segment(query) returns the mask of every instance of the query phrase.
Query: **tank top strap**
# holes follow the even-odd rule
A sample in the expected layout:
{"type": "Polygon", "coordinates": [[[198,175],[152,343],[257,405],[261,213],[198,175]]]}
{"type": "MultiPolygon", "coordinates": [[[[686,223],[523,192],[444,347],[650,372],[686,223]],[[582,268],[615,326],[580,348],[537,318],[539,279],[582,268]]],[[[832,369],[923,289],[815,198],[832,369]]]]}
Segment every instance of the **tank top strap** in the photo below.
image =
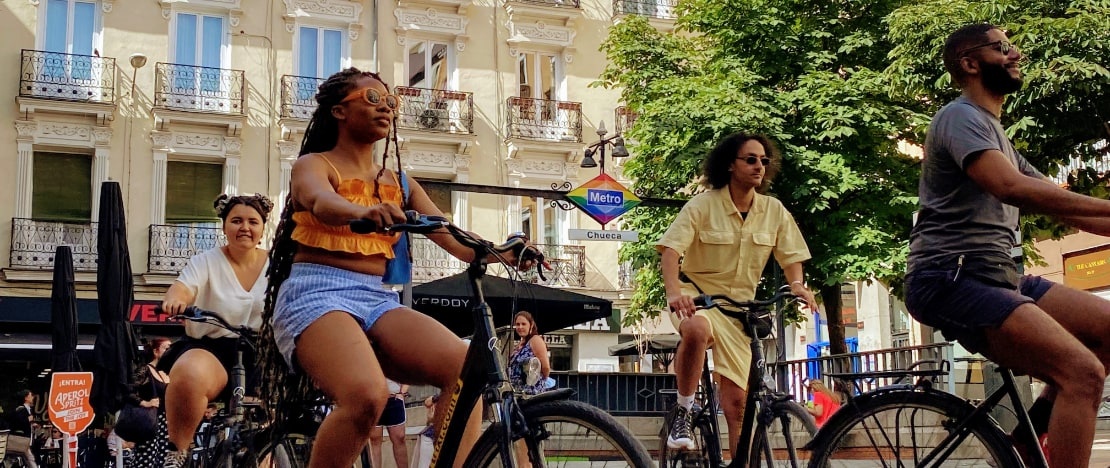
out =
{"type": "Polygon", "coordinates": [[[338,184],[341,184],[343,182],[343,178],[338,170],[330,160],[322,153],[317,153],[317,155],[325,161],[332,169],[336,174],[338,180],[338,184]]]}

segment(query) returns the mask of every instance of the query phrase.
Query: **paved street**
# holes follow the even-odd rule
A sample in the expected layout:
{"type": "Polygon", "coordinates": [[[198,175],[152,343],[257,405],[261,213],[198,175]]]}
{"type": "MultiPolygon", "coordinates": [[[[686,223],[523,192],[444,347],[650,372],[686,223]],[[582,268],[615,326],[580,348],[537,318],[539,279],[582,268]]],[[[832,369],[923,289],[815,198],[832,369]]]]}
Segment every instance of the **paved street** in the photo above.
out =
{"type": "Polygon", "coordinates": [[[1105,424],[1100,424],[1100,429],[1097,431],[1093,447],[1090,467],[1106,468],[1110,467],[1110,428],[1104,428],[1105,424]]]}

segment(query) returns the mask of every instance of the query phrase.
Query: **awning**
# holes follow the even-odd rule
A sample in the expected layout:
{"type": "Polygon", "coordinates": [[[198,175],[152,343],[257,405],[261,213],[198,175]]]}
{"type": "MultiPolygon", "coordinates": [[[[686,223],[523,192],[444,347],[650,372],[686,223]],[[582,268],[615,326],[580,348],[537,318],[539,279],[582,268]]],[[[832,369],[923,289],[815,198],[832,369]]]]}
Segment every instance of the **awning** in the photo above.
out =
{"type": "MultiPolygon", "coordinates": [[[[52,338],[50,333],[0,333],[0,361],[40,361],[49,366],[52,338]]],[[[89,334],[79,334],[77,347],[78,357],[83,360],[91,360],[93,345],[95,341],[95,335],[89,334]]]]}
{"type": "Polygon", "coordinates": [[[658,334],[619,344],[608,347],[608,353],[612,356],[632,356],[641,354],[670,354],[676,351],[680,341],[679,335],[675,334],[658,334]]]}

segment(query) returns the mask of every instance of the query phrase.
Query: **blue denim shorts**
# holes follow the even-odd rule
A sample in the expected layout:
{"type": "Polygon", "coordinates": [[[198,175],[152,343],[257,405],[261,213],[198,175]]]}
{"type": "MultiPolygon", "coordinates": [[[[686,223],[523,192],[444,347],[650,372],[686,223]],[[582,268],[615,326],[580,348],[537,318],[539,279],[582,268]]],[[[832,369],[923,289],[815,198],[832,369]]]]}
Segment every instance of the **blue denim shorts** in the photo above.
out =
{"type": "Polygon", "coordinates": [[[955,268],[916,269],[906,277],[906,305],[909,312],[917,321],[940,330],[946,339],[958,341],[971,352],[980,352],[986,346],[984,329],[999,327],[1017,307],[1023,304],[1037,302],[1055,283],[1037,276],[1027,275],[1022,277],[1016,290],[987,284],[969,275],[961,275],[957,277],[955,268]]]}
{"type": "Polygon", "coordinates": [[[297,339],[311,324],[324,315],[333,311],[343,311],[354,317],[364,331],[369,331],[376,321],[388,311],[404,307],[399,301],[398,294],[384,287],[379,276],[364,274],[324,265],[308,263],[294,263],[289,276],[282,284],[277,299],[273,320],[273,327],[278,348],[291,368],[296,368],[294,353],[297,339]]]}

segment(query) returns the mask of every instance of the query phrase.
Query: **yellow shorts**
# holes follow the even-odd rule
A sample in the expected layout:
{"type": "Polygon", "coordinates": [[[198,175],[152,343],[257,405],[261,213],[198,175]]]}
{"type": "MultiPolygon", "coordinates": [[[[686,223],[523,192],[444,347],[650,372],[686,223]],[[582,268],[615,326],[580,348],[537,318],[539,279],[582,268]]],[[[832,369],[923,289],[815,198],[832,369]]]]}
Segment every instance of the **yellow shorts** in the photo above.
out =
{"type": "MultiPolygon", "coordinates": [[[[695,316],[705,317],[710,327],[710,337],[709,345],[713,350],[714,371],[733,382],[742,389],[747,390],[751,361],[751,339],[745,332],[740,321],[726,316],[716,309],[705,309],[696,311],[695,316]]],[[[670,319],[676,330],[680,330],[680,319],[677,313],[670,312],[670,319]]]]}

